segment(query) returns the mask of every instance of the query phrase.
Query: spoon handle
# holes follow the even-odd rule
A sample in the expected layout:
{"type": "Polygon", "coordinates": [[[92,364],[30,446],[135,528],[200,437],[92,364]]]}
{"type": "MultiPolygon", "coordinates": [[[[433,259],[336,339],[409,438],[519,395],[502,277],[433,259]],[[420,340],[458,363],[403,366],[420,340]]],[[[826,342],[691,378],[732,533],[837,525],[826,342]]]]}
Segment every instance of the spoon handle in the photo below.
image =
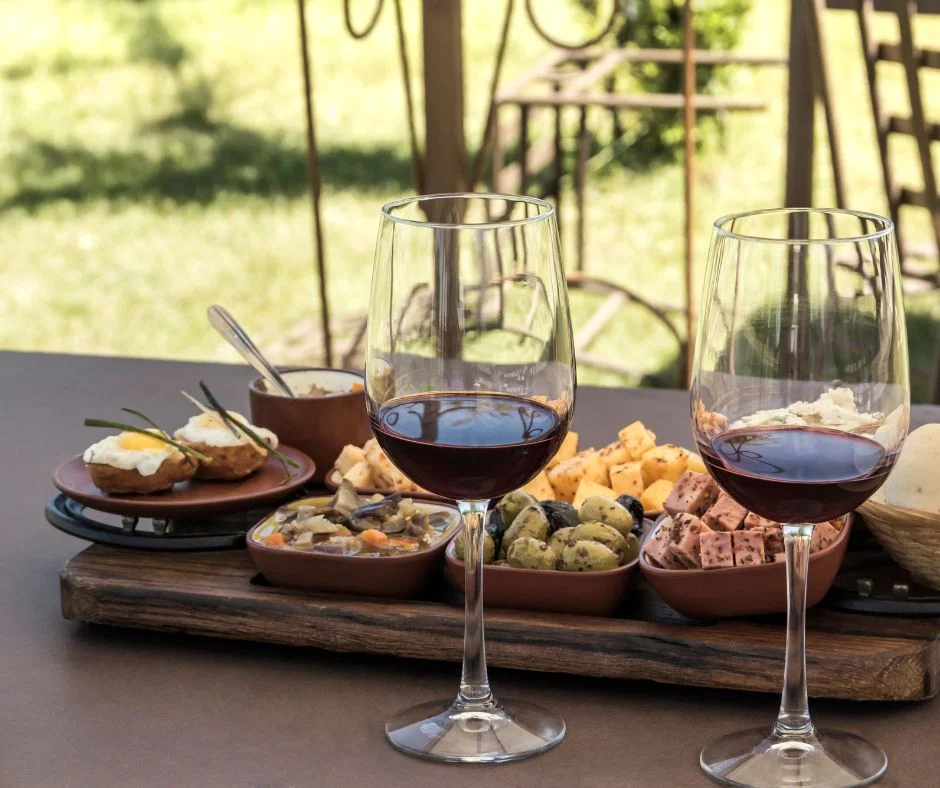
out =
{"type": "Polygon", "coordinates": [[[210,323],[224,339],[228,341],[242,356],[245,360],[261,374],[263,378],[283,395],[293,397],[293,392],[276,369],[268,361],[236,320],[224,307],[212,304],[206,312],[210,323]]]}

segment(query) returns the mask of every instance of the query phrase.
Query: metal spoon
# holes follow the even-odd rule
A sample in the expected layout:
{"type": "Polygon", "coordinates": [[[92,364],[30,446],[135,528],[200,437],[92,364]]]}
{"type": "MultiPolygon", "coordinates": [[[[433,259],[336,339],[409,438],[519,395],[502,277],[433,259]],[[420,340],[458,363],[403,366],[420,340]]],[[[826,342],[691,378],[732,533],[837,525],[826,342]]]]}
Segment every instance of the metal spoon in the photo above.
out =
{"type": "Polygon", "coordinates": [[[293,392],[276,369],[264,356],[249,336],[231,314],[223,307],[219,305],[211,305],[207,311],[207,316],[211,325],[216,329],[219,334],[231,344],[250,365],[256,369],[272,388],[282,395],[289,397],[295,397],[293,392]]]}

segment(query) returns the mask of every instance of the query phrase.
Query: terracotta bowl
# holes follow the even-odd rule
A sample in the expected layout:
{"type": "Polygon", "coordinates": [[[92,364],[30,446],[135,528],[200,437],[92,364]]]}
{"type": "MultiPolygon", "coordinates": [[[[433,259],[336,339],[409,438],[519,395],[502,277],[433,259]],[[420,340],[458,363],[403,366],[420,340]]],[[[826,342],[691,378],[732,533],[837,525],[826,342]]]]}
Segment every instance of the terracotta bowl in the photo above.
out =
{"type": "Polygon", "coordinates": [[[348,391],[354,383],[363,384],[362,376],[351,371],[316,368],[292,368],[281,372],[289,384],[300,375],[328,389],[341,389],[340,393],[330,394],[318,397],[288,397],[267,391],[263,380],[257,377],[249,387],[250,415],[252,423],[271,430],[284,442],[301,450],[315,461],[317,471],[313,480],[320,482],[332,467],[343,447],[349,443],[361,446],[373,436],[366,408],[364,390],[348,391]]]}
{"type": "MultiPolygon", "coordinates": [[[[267,580],[274,585],[313,591],[365,596],[407,599],[419,595],[441,565],[441,557],[447,544],[460,527],[460,515],[454,506],[417,502],[420,511],[445,511],[452,515],[452,522],[443,529],[439,538],[426,549],[417,553],[399,556],[343,556],[270,547],[262,544],[254,539],[254,533],[267,522],[270,516],[255,525],[247,534],[246,544],[254,563],[267,580]]],[[[293,508],[302,505],[322,505],[331,500],[329,496],[297,500],[288,505],[293,508]]]]}
{"type": "MultiPolygon", "coordinates": [[[[653,566],[641,549],[640,567],[643,574],[662,599],[677,611],[690,618],[721,618],[787,612],[785,563],[764,564],[746,567],[735,567],[712,570],[688,570],[664,569],[653,566]]],[[[854,516],[848,518],[838,538],[826,548],[810,556],[807,596],[808,608],[818,604],[828,592],[840,568],[848,543],[854,516]]]]}
{"type": "MultiPolygon", "coordinates": [[[[483,566],[483,591],[484,603],[487,607],[515,609],[593,616],[611,616],[621,607],[635,580],[639,558],[617,569],[598,572],[569,572],[554,570],[536,570],[490,565],[483,566]]],[[[455,554],[456,540],[450,540],[445,553],[449,575],[462,592],[465,586],[465,565],[455,554]]]]}

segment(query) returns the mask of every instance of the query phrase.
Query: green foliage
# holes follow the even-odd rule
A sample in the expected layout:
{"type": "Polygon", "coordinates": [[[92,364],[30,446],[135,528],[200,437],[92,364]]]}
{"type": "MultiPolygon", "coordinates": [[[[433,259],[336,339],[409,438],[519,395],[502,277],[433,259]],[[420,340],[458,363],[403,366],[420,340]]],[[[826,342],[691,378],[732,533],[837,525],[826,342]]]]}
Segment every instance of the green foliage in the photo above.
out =
{"type": "MultiPolygon", "coordinates": [[[[622,47],[680,49],[683,41],[682,22],[684,0],[621,0],[626,19],[616,31],[616,43],[622,47]]],[[[628,114],[630,140],[626,163],[636,166],[648,167],[676,159],[683,143],[683,131],[680,114],[672,110],[644,110],[628,114]]],[[[696,49],[732,50],[737,44],[753,0],[700,0],[694,3],[696,49]]],[[[682,64],[632,64],[626,77],[618,77],[616,83],[617,90],[653,93],[680,93],[682,89],[682,64]]],[[[699,65],[696,69],[697,92],[707,93],[725,81],[722,67],[699,65]]],[[[703,133],[699,138],[722,131],[721,119],[712,114],[700,117],[699,126],[703,133]]],[[[585,10],[596,17],[609,13],[609,3],[596,0],[577,0],[585,10]]],[[[614,125],[618,136],[624,132],[619,121],[614,125]]]]}

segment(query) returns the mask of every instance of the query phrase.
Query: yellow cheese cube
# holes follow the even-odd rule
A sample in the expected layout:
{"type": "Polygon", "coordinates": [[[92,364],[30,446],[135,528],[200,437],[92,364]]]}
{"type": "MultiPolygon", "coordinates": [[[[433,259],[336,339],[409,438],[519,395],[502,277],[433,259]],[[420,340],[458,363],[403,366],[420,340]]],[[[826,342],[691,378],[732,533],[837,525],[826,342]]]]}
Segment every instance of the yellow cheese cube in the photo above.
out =
{"type": "Polygon", "coordinates": [[[563,461],[554,467],[547,471],[547,477],[555,493],[555,498],[570,503],[573,499],[579,484],[585,475],[587,458],[583,456],[574,456],[563,461]]]}
{"type": "Polygon", "coordinates": [[[578,433],[570,430],[565,437],[561,445],[552,458],[548,461],[547,468],[549,469],[554,467],[564,460],[576,455],[577,451],[578,437],[578,433]]]}
{"type": "Polygon", "coordinates": [[[691,452],[688,454],[686,470],[687,470],[699,473],[706,473],[707,469],[700,455],[696,453],[691,452]]]}
{"type": "Polygon", "coordinates": [[[648,486],[660,479],[664,479],[675,482],[686,469],[688,453],[684,448],[669,444],[665,444],[649,450],[642,455],[642,463],[641,467],[644,485],[648,486]]]}
{"type": "Polygon", "coordinates": [[[543,470],[533,479],[521,488],[525,492],[532,496],[538,501],[555,499],[555,492],[548,479],[547,473],[543,470]]]}
{"type": "Polygon", "coordinates": [[[366,455],[364,450],[352,444],[346,444],[335,461],[334,465],[343,477],[356,464],[366,461],[366,455]]]}
{"type": "Polygon", "coordinates": [[[627,452],[627,461],[639,460],[645,452],[655,447],[656,436],[638,420],[620,430],[618,434],[619,441],[627,452]]]}
{"type": "Polygon", "coordinates": [[[612,466],[609,470],[610,485],[618,495],[627,494],[638,498],[644,490],[640,461],[635,461],[612,466]]]}
{"type": "Polygon", "coordinates": [[[595,452],[585,457],[585,471],[584,478],[605,486],[609,486],[609,474],[607,465],[605,464],[600,452],[595,452]]]}
{"type": "Polygon", "coordinates": [[[615,441],[600,449],[599,454],[607,467],[611,468],[615,465],[624,463],[630,460],[629,454],[626,449],[619,441],[615,441]]]}
{"type": "Polygon", "coordinates": [[[640,499],[646,512],[657,512],[662,510],[665,499],[668,497],[674,486],[674,482],[666,479],[661,479],[654,482],[642,492],[640,499]]]}
{"type": "Polygon", "coordinates": [[[585,477],[581,482],[578,487],[572,503],[575,508],[579,508],[584,501],[589,497],[594,496],[601,496],[606,498],[615,499],[617,496],[616,492],[608,487],[597,483],[585,477]]]}

